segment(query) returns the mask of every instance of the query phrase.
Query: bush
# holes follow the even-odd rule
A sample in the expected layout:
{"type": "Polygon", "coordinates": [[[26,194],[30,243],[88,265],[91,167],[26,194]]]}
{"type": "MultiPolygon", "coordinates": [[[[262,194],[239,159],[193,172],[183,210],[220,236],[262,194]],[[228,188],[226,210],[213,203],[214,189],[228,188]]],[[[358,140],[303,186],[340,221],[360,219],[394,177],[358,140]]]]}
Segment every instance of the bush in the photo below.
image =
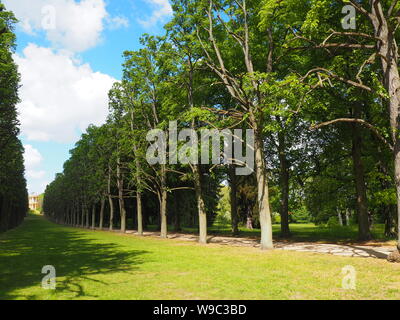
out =
{"type": "Polygon", "coordinates": [[[290,215],[290,219],[295,223],[308,223],[312,222],[312,217],[306,207],[302,207],[298,209],[294,211],[294,213],[290,215]]]}
{"type": "Polygon", "coordinates": [[[280,224],[281,222],[281,217],[279,213],[275,212],[273,213],[272,214],[272,223],[275,224],[280,224]]]}
{"type": "Polygon", "coordinates": [[[338,217],[334,216],[330,217],[327,223],[327,227],[339,227],[340,225],[339,220],[338,222],[338,217]]]}

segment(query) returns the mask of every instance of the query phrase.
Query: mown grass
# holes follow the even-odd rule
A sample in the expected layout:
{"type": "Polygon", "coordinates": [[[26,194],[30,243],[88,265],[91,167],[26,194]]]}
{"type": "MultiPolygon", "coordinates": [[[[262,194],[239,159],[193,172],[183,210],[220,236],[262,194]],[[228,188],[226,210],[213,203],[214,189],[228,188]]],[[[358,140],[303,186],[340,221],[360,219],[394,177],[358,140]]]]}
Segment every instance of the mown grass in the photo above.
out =
{"type": "Polygon", "coordinates": [[[38,216],[30,215],[21,227],[0,235],[0,299],[161,299],[165,300],[182,299],[400,299],[400,265],[390,264],[384,260],[339,257],[327,255],[296,252],[274,251],[263,252],[254,248],[225,247],[216,245],[201,246],[197,244],[173,240],[165,240],[70,228],[53,224],[38,216]],[[41,289],[42,270],[43,265],[54,265],[57,271],[57,290],[51,291],[41,289]],[[357,290],[342,290],[342,268],[350,264],[357,270],[357,290]]]}

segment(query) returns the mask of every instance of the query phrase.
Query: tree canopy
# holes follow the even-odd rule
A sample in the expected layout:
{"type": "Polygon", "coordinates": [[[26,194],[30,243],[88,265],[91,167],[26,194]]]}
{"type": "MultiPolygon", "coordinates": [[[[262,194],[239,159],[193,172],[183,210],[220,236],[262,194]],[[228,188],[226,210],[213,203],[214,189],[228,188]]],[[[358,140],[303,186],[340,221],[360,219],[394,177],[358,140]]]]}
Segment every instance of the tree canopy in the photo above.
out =
{"type": "MultiPolygon", "coordinates": [[[[143,34],[141,50],[124,52],[123,77],[110,91],[109,116],[106,124],[99,127],[91,126],[82,136],[65,165],[64,170],[46,190],[44,208],[46,215],[58,222],[90,227],[103,226],[105,217],[110,228],[117,226],[123,231],[128,227],[138,229],[140,235],[148,225],[156,225],[166,238],[169,224],[177,231],[184,225],[199,228],[199,242],[206,243],[207,228],[215,219],[228,192],[219,193],[224,184],[229,184],[230,219],[233,234],[238,232],[238,225],[261,228],[261,249],[273,249],[272,224],[279,220],[282,236],[290,238],[290,222],[303,221],[325,224],[335,221],[340,224],[358,224],[360,240],[370,240],[372,223],[384,223],[387,236],[399,236],[400,194],[400,146],[399,129],[400,79],[398,73],[398,50],[397,46],[400,5],[397,1],[262,0],[210,0],[192,1],[172,0],[174,14],[161,37],[143,34]],[[254,133],[254,171],[250,176],[237,177],[234,170],[242,165],[234,158],[218,164],[180,163],[149,163],[146,158],[150,147],[145,135],[152,130],[167,131],[173,121],[179,130],[223,129],[251,129],[254,133]],[[344,28],[342,11],[347,4],[357,12],[355,31],[344,28]]],[[[169,145],[166,157],[174,156],[173,146],[169,145]]],[[[189,155],[197,154],[193,145],[187,151],[189,155]]]]}

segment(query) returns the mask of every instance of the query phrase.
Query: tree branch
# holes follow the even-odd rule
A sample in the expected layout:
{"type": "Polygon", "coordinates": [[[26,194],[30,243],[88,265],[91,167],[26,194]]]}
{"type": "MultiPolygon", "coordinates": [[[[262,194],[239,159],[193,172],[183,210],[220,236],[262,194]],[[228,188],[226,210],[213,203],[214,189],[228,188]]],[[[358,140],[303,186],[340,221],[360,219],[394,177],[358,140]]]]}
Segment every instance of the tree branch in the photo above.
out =
{"type": "Polygon", "coordinates": [[[326,126],[341,122],[350,123],[357,123],[371,130],[376,136],[382,142],[387,146],[389,147],[392,152],[394,149],[393,145],[386,140],[379,132],[376,127],[362,119],[350,118],[339,118],[337,119],[321,123],[310,127],[310,130],[316,130],[326,126]]]}

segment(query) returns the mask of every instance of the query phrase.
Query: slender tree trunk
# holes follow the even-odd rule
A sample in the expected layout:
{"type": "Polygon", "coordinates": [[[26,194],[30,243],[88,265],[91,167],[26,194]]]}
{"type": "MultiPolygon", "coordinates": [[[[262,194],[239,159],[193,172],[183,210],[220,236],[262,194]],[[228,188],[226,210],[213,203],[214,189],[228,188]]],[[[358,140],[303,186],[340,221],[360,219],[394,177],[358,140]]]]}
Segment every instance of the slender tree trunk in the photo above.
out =
{"type": "Polygon", "coordinates": [[[272,222],[269,199],[268,181],[265,162],[263,148],[263,140],[258,129],[257,123],[255,120],[254,115],[251,114],[251,119],[255,133],[255,156],[256,174],[257,180],[258,200],[260,220],[261,234],[261,249],[264,250],[273,249],[272,222]]]}
{"type": "Polygon", "coordinates": [[[235,236],[239,234],[238,223],[238,216],[237,195],[237,178],[234,165],[230,165],[229,167],[229,171],[230,193],[230,197],[231,219],[231,230],[233,235],[235,236]]]}
{"type": "Polygon", "coordinates": [[[114,210],[114,205],[111,192],[111,168],[109,165],[108,183],[108,198],[110,210],[109,219],[109,230],[112,231],[113,229],[114,210]]]}
{"type": "Polygon", "coordinates": [[[342,214],[340,210],[338,209],[337,208],[337,213],[338,217],[339,225],[342,226],[344,225],[343,220],[342,214]]]}
{"type": "Polygon", "coordinates": [[[198,209],[199,221],[199,243],[204,244],[208,243],[207,242],[207,218],[204,200],[203,198],[202,189],[201,174],[199,165],[194,164],[196,165],[193,165],[194,179],[195,191],[198,209]]]}
{"type": "Polygon", "coordinates": [[[138,233],[141,237],[143,234],[143,222],[142,205],[142,194],[141,192],[137,192],[137,219],[138,229],[138,233]]]}
{"type": "Polygon", "coordinates": [[[161,193],[160,214],[160,234],[161,238],[167,238],[167,194],[166,190],[165,190],[161,192],[161,193]]]}
{"type": "MultiPolygon", "coordinates": [[[[370,231],[366,190],[366,186],[364,174],[364,168],[362,159],[361,155],[362,147],[362,140],[361,135],[360,128],[358,124],[352,124],[352,152],[354,175],[356,191],[357,203],[357,208],[359,231],[359,240],[370,240],[372,237],[370,231]]],[[[354,115],[357,119],[361,117],[361,110],[359,105],[354,107],[354,115]]]]}
{"type": "Polygon", "coordinates": [[[278,150],[280,165],[280,173],[281,195],[281,204],[280,208],[281,222],[281,232],[282,236],[286,237],[290,237],[289,216],[289,169],[288,162],[286,154],[286,143],[285,139],[284,132],[278,132],[278,150]]]}
{"type": "Polygon", "coordinates": [[[383,209],[382,210],[384,215],[385,227],[385,236],[388,237],[392,237],[396,235],[397,235],[396,228],[396,222],[394,218],[393,212],[395,212],[392,207],[394,206],[390,205],[384,205],[383,209]]]}
{"type": "Polygon", "coordinates": [[[120,216],[120,228],[122,233],[126,233],[126,212],[124,200],[123,195],[123,187],[124,187],[122,174],[121,171],[120,159],[118,157],[117,164],[117,175],[118,195],[119,202],[120,216]]]}
{"type": "MultiPolygon", "coordinates": [[[[201,170],[200,165],[196,164],[192,164],[192,170],[194,174],[194,184],[198,210],[199,222],[199,243],[203,244],[207,244],[207,218],[205,205],[202,188],[201,175],[201,170]]],[[[192,58],[190,54],[188,57],[189,76],[188,99],[188,103],[191,109],[194,107],[194,88],[193,84],[194,74],[194,66],[192,63],[192,58]]],[[[192,130],[195,130],[195,122],[193,119],[192,124],[192,130]]]]}
{"type": "Polygon", "coordinates": [[[103,230],[104,217],[105,201],[105,197],[102,197],[101,202],[100,214],[99,227],[100,230],[103,230]]]}
{"type": "Polygon", "coordinates": [[[95,220],[96,211],[96,207],[94,204],[92,207],[92,219],[91,224],[92,222],[92,227],[90,227],[94,230],[95,229],[95,225],[96,219],[95,220]]]}
{"type": "Polygon", "coordinates": [[[79,208],[79,204],[77,204],[75,208],[75,213],[76,217],[75,221],[76,221],[75,227],[79,227],[80,223],[80,219],[79,208]]]}
{"type": "Polygon", "coordinates": [[[350,226],[350,214],[351,214],[349,209],[347,207],[346,210],[346,226],[350,226]]]}
{"type": "Polygon", "coordinates": [[[76,204],[75,210],[76,220],[75,227],[79,227],[80,223],[79,218],[80,217],[79,212],[79,204],[76,204]]]}
{"type": "Polygon", "coordinates": [[[84,228],[85,224],[85,208],[84,204],[82,204],[81,213],[81,227],[84,228]]]}
{"type": "Polygon", "coordinates": [[[85,212],[86,224],[86,228],[89,229],[89,209],[86,205],[85,208],[85,212]]]}
{"type": "Polygon", "coordinates": [[[110,210],[109,219],[109,230],[112,231],[113,231],[113,227],[114,211],[114,205],[113,200],[111,195],[108,196],[110,210]]]}
{"type": "Polygon", "coordinates": [[[160,213],[161,233],[161,238],[167,238],[167,198],[168,194],[167,194],[166,173],[166,168],[165,164],[161,164],[161,190],[160,213]]]}
{"type": "Polygon", "coordinates": [[[124,201],[124,199],[120,197],[119,200],[120,215],[121,227],[120,229],[122,233],[125,233],[126,231],[126,211],[124,201]]]}
{"type": "MultiPolygon", "coordinates": [[[[136,166],[136,172],[137,178],[136,176],[137,183],[137,187],[138,191],[136,192],[137,200],[137,223],[138,233],[141,237],[143,234],[143,224],[142,203],[142,192],[140,191],[142,186],[141,173],[141,167],[139,159],[137,155],[135,158],[136,166]]],[[[134,152],[136,156],[137,153],[137,149],[135,145],[134,147],[134,152]]],[[[132,131],[133,129],[133,119],[132,121],[132,131]]]]}

